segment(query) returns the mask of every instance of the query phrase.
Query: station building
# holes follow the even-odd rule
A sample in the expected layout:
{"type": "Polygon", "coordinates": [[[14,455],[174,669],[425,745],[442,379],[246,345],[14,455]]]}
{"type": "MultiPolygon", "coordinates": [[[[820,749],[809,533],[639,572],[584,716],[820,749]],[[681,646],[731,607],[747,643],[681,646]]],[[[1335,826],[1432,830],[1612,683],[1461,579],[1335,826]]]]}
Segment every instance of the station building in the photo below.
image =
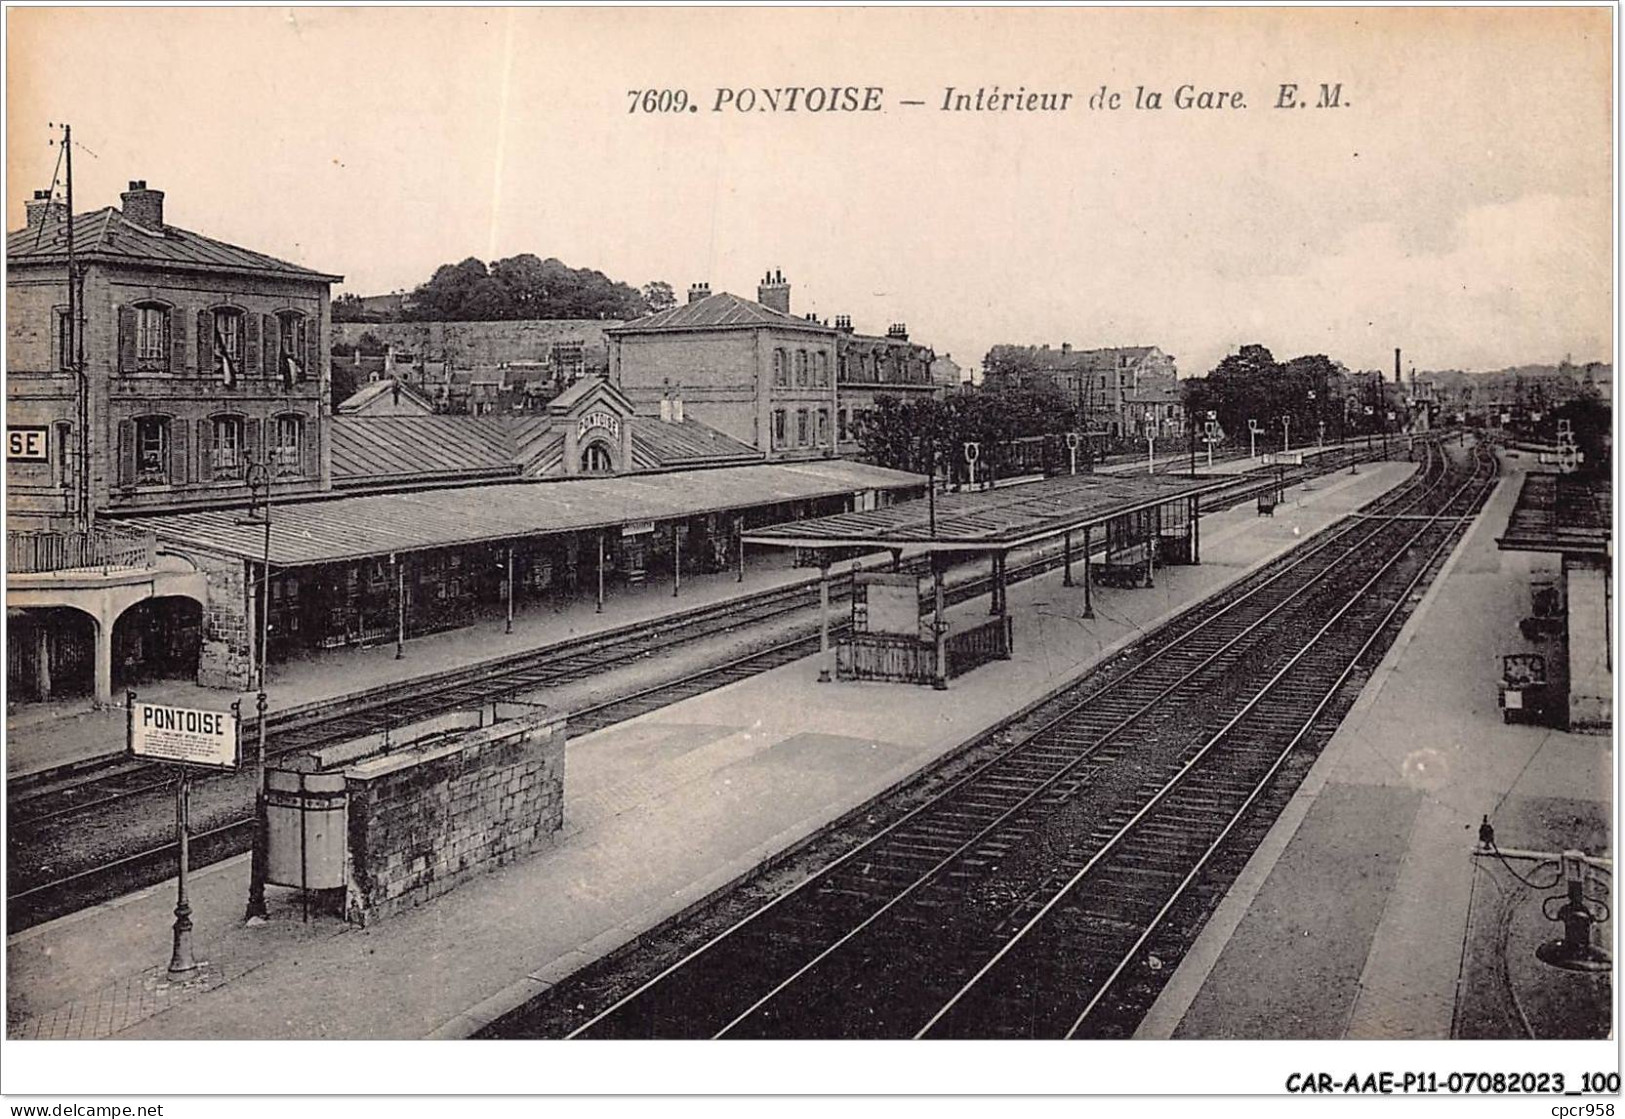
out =
{"type": "Polygon", "coordinates": [[[330,488],[330,447],[326,422],[330,284],[341,278],[204,236],[167,222],[164,192],[133,180],[119,205],[73,216],[71,236],[78,279],[77,330],[70,328],[68,274],[70,230],[65,207],[42,191],[28,204],[26,226],[6,236],[7,351],[8,682],[13,697],[83,691],[107,699],[116,661],[183,673],[195,665],[214,594],[196,568],[183,557],[161,554],[150,530],[110,518],[246,502],[253,480],[275,499],[318,494],[330,488]]]}
{"type": "MultiPolygon", "coordinates": [[[[322,649],[410,639],[506,610],[587,600],[653,581],[744,567],[743,533],[778,521],[879,507],[921,492],[920,477],[820,457],[809,439],[798,455],[765,450],[699,418],[685,398],[706,386],[659,387],[641,406],[605,377],[580,377],[533,411],[449,416],[413,384],[370,383],[336,415],[329,413],[329,276],[165,224],[161,193],[134,182],[123,204],[74,219],[75,256],[84,276],[83,395],[67,326],[66,216],[46,198],[30,206],[28,227],[9,235],[8,680],[11,703],[82,695],[107,703],[119,688],[161,676],[236,690],[252,687],[256,666],[322,649]]],[[[770,316],[765,327],[780,349],[816,352],[798,389],[795,358],[782,358],[789,390],[770,399],[825,401],[833,391],[834,329],[770,316]]]]}

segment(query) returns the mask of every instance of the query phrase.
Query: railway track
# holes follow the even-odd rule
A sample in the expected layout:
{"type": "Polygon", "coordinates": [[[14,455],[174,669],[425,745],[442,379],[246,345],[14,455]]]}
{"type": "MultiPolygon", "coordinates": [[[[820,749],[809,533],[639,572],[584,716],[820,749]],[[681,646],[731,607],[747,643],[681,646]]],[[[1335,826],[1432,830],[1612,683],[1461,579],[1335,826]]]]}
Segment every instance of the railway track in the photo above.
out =
{"type": "MultiPolygon", "coordinates": [[[[21,929],[169,877],[178,850],[161,818],[173,783],[164,768],[114,757],[103,766],[13,784],[7,837],[12,891],[7,900],[11,928],[21,929]],[[141,836],[116,834],[117,809],[150,802],[155,806],[141,836]],[[90,852],[75,859],[72,839],[75,821],[89,821],[90,852]]],[[[443,674],[430,686],[417,679],[340,701],[336,712],[320,706],[286,712],[268,723],[267,756],[272,758],[414,722],[438,711],[518,696],[595,676],[683,644],[768,623],[811,608],[817,602],[817,588],[804,585],[767,591],[746,601],[683,612],[651,625],[629,627],[443,674]]],[[[569,713],[573,734],[590,732],[791,662],[818,651],[817,636],[799,634],[750,653],[569,713]]],[[[192,862],[199,867],[247,850],[251,839],[252,786],[240,774],[211,777],[200,783],[212,789],[213,810],[192,840],[192,862]]],[[[1033,578],[1062,564],[1060,553],[1042,549],[1008,568],[1010,582],[1033,578]]],[[[1212,511],[1240,503],[1276,480],[1244,477],[1209,503],[1212,511]]],[[[948,588],[948,602],[960,602],[987,592],[988,577],[978,575],[948,588]]],[[[832,587],[832,602],[851,594],[849,574],[832,587]]]]}
{"type": "MultiPolygon", "coordinates": [[[[835,830],[802,878],[748,908],[725,897],[690,937],[673,929],[654,939],[682,946],[652,960],[605,962],[492,1026],[485,1036],[698,1037],[1123,1036],[1153,993],[1145,947],[1170,929],[1170,917],[1199,892],[1227,842],[1261,835],[1260,801],[1290,792],[1280,773],[1329,738],[1364,664],[1391,639],[1420,582],[1461,532],[1493,482],[1493,461],[1481,462],[1466,480],[1432,449],[1423,476],[1151,636],[1130,652],[972,748],[979,759],[875,831],[873,807],[845,825],[868,835],[857,842],[835,830]]],[[[1203,915],[1183,914],[1180,935],[1193,935],[1203,915]]],[[[1181,946],[1157,945],[1169,960],[1181,946]]]]}

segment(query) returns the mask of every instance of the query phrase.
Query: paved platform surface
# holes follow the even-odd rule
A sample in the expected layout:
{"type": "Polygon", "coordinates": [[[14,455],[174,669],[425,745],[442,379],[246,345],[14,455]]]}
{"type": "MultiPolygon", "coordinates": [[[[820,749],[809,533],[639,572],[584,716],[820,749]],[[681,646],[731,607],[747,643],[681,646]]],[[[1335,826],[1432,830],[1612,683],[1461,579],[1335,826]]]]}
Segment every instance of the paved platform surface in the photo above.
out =
{"type": "MultiPolygon", "coordinates": [[[[7,1033],[14,1038],[407,1038],[464,1036],[552,983],[707,895],[1077,674],[1110,652],[1405,478],[1415,467],[1398,463],[1320,481],[1312,493],[1295,491],[1273,519],[1259,519],[1246,506],[1204,519],[1201,567],[1164,569],[1151,590],[1096,590],[1094,620],[1081,619],[1082,587],[1064,588],[1058,571],[1009,588],[1017,654],[955,680],[947,693],[900,685],[817,682],[817,656],[569,742],[564,832],[553,849],[473,880],[423,906],[362,930],[324,916],[303,924],[294,895],[272,889],[273,920],[254,928],[241,924],[249,868],[245,855],[194,874],[191,894],[202,977],[179,987],[165,981],[174,881],[18,934],[7,943],[7,1033]]],[[[964,615],[987,610],[986,597],[955,608],[964,615]]]]}
{"type": "MultiPolygon", "coordinates": [[[[1136,1036],[1153,1038],[1374,1039],[1597,1036],[1608,1029],[1608,979],[1559,971],[1535,960],[1534,947],[1562,931],[1540,916],[1541,901],[1562,888],[1527,889],[1501,864],[1471,857],[1481,817],[1489,815],[1504,849],[1611,851],[1612,739],[1504,723],[1496,704],[1496,655],[1525,649],[1517,621],[1530,613],[1529,556],[1496,550],[1522,476],[1510,473],[1496,492],[1276,824],[1175,973],[1136,1036]]],[[[1540,886],[1554,882],[1554,868],[1521,864],[1518,873],[1540,886]]],[[[1611,942],[1612,927],[1604,924],[1599,939],[1611,942]]]]}

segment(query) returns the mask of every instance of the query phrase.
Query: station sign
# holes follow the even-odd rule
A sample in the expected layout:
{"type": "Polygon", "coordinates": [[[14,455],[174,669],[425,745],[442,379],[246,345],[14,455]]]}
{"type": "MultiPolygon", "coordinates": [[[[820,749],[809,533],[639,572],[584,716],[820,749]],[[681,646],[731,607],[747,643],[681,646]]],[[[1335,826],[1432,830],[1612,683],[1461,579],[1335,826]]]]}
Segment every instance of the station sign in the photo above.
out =
{"type": "Polygon", "coordinates": [[[621,534],[622,538],[651,534],[655,532],[655,521],[645,521],[622,525],[621,534]]]}
{"type": "Polygon", "coordinates": [[[151,760],[218,769],[238,769],[240,755],[239,720],[235,713],[184,708],[160,704],[131,701],[129,710],[127,751],[133,756],[151,760]]]}
{"type": "Polygon", "coordinates": [[[44,426],[7,426],[7,461],[36,462],[44,463],[49,461],[49,441],[48,428],[44,426]]]}
{"type": "Polygon", "coordinates": [[[1288,465],[1299,466],[1303,465],[1304,459],[1303,451],[1293,451],[1291,452],[1267,452],[1260,456],[1264,465],[1288,465]]]}
{"type": "Polygon", "coordinates": [[[578,422],[578,439],[583,437],[593,430],[601,429],[607,432],[613,439],[618,439],[620,431],[620,419],[613,414],[603,411],[594,411],[580,418],[578,422]]]}

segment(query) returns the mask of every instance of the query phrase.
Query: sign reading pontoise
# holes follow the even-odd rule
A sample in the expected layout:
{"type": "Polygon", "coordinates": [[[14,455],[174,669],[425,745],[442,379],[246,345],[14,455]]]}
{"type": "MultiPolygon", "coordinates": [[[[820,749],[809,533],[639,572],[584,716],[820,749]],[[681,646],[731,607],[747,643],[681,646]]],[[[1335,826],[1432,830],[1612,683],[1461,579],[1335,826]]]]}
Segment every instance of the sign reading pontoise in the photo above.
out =
{"type": "Polygon", "coordinates": [[[131,702],[129,722],[129,751],[132,755],[155,760],[218,768],[237,769],[239,750],[238,718],[234,713],[190,709],[143,702],[131,702]]]}

